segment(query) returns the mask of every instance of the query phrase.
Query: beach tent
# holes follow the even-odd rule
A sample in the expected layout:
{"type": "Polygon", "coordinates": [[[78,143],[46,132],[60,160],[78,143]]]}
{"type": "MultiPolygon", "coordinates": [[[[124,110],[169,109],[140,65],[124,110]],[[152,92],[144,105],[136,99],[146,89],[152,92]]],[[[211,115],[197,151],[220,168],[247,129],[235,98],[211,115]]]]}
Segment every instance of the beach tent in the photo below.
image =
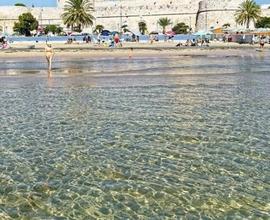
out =
{"type": "Polygon", "coordinates": [[[192,35],[201,36],[210,36],[214,34],[212,32],[208,32],[200,31],[195,33],[192,35]]]}
{"type": "Polygon", "coordinates": [[[215,34],[221,34],[225,32],[228,32],[230,30],[228,28],[224,29],[226,28],[222,28],[220,27],[213,30],[214,35],[215,34]]]}
{"type": "Polygon", "coordinates": [[[214,35],[212,32],[208,32],[200,31],[193,34],[193,35],[198,37],[199,38],[205,39],[205,38],[209,39],[213,39],[214,35]]]}
{"type": "Polygon", "coordinates": [[[174,36],[173,41],[177,43],[180,43],[184,44],[189,40],[197,39],[199,37],[194,35],[188,34],[178,34],[174,36]]]}
{"type": "Polygon", "coordinates": [[[129,33],[132,35],[133,34],[137,36],[141,36],[142,34],[139,32],[130,32],[132,31],[128,32],[129,33]]]}
{"type": "Polygon", "coordinates": [[[142,43],[148,43],[149,41],[149,36],[147,35],[140,35],[139,38],[139,42],[142,43]]]}

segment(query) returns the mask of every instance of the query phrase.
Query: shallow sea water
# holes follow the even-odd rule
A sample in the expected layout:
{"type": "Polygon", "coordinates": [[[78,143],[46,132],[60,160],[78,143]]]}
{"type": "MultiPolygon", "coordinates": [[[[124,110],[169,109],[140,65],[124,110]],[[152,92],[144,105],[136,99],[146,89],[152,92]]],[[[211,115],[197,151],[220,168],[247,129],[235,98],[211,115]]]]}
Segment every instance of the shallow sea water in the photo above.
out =
{"type": "Polygon", "coordinates": [[[48,79],[44,61],[39,59],[9,60],[0,60],[0,219],[171,219],[270,219],[270,53],[255,53],[243,56],[207,56],[151,57],[127,59],[120,58],[84,59],[57,58],[52,74],[52,78],[48,79]]]}

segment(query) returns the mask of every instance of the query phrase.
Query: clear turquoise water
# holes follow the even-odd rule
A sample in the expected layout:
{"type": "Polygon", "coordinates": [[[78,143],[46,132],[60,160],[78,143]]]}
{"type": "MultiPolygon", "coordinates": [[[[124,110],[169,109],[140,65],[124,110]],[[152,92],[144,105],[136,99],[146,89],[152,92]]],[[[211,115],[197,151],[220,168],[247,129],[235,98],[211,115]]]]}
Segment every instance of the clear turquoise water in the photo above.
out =
{"type": "Polygon", "coordinates": [[[44,60],[32,59],[0,61],[0,211],[0,219],[270,219],[270,53],[255,53],[243,56],[191,56],[164,58],[165,57],[124,59],[79,59],[57,58],[51,79],[47,79],[44,60]]]}

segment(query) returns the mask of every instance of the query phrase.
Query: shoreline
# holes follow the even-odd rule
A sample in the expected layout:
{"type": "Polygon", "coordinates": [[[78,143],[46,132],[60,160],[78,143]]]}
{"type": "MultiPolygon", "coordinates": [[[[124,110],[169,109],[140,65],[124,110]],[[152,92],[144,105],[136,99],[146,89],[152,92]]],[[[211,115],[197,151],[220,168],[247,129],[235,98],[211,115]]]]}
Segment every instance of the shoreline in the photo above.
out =
{"type": "MultiPolygon", "coordinates": [[[[204,46],[204,47],[197,46],[197,47],[186,46],[176,47],[175,43],[171,42],[160,43],[149,44],[137,43],[126,43],[120,48],[110,48],[105,46],[90,44],[72,44],[72,45],[61,43],[56,43],[52,45],[56,54],[56,58],[60,56],[63,57],[88,57],[95,58],[108,57],[112,58],[125,57],[139,57],[160,56],[164,57],[183,56],[199,56],[206,55],[229,56],[233,56],[254,55],[257,51],[266,53],[270,53],[270,44],[266,44],[264,49],[260,50],[258,45],[240,44],[232,43],[214,42],[210,43],[209,47],[204,46]]],[[[35,43],[37,44],[29,43],[25,44],[19,43],[13,43],[9,49],[0,50],[0,59],[5,60],[15,58],[31,58],[44,57],[44,51],[45,43],[35,43]]]]}
{"type": "MultiPolygon", "coordinates": [[[[270,54],[270,48],[266,48],[262,50],[258,48],[254,47],[250,48],[229,48],[223,47],[193,48],[189,47],[183,48],[133,48],[132,52],[130,48],[94,48],[84,48],[84,49],[73,47],[75,48],[54,48],[55,52],[55,58],[68,57],[72,58],[81,57],[99,58],[106,57],[114,58],[127,57],[125,58],[134,57],[143,57],[160,56],[164,57],[187,56],[206,56],[210,55],[221,56],[247,56],[259,54],[270,54]]],[[[0,51],[0,59],[5,60],[15,58],[35,58],[44,57],[45,54],[44,49],[9,49],[7,50],[0,51]]]]}

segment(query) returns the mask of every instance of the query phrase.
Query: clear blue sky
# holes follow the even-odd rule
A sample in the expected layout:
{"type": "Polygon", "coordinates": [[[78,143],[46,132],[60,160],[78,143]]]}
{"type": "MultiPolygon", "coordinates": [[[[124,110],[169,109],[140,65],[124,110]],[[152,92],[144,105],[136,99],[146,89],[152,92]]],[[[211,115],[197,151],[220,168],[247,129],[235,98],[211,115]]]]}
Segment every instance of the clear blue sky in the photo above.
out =
{"type": "Polygon", "coordinates": [[[39,6],[56,6],[56,1],[58,0],[0,0],[0,5],[14,5],[16,3],[23,3],[27,5],[28,6],[34,5],[38,7],[39,6]]]}
{"type": "MultiPolygon", "coordinates": [[[[55,6],[57,0],[0,0],[0,5],[14,5],[16,3],[23,3],[29,6],[33,5],[38,6],[55,6]]],[[[256,0],[257,3],[264,4],[270,4],[270,0],[256,0]]]]}

